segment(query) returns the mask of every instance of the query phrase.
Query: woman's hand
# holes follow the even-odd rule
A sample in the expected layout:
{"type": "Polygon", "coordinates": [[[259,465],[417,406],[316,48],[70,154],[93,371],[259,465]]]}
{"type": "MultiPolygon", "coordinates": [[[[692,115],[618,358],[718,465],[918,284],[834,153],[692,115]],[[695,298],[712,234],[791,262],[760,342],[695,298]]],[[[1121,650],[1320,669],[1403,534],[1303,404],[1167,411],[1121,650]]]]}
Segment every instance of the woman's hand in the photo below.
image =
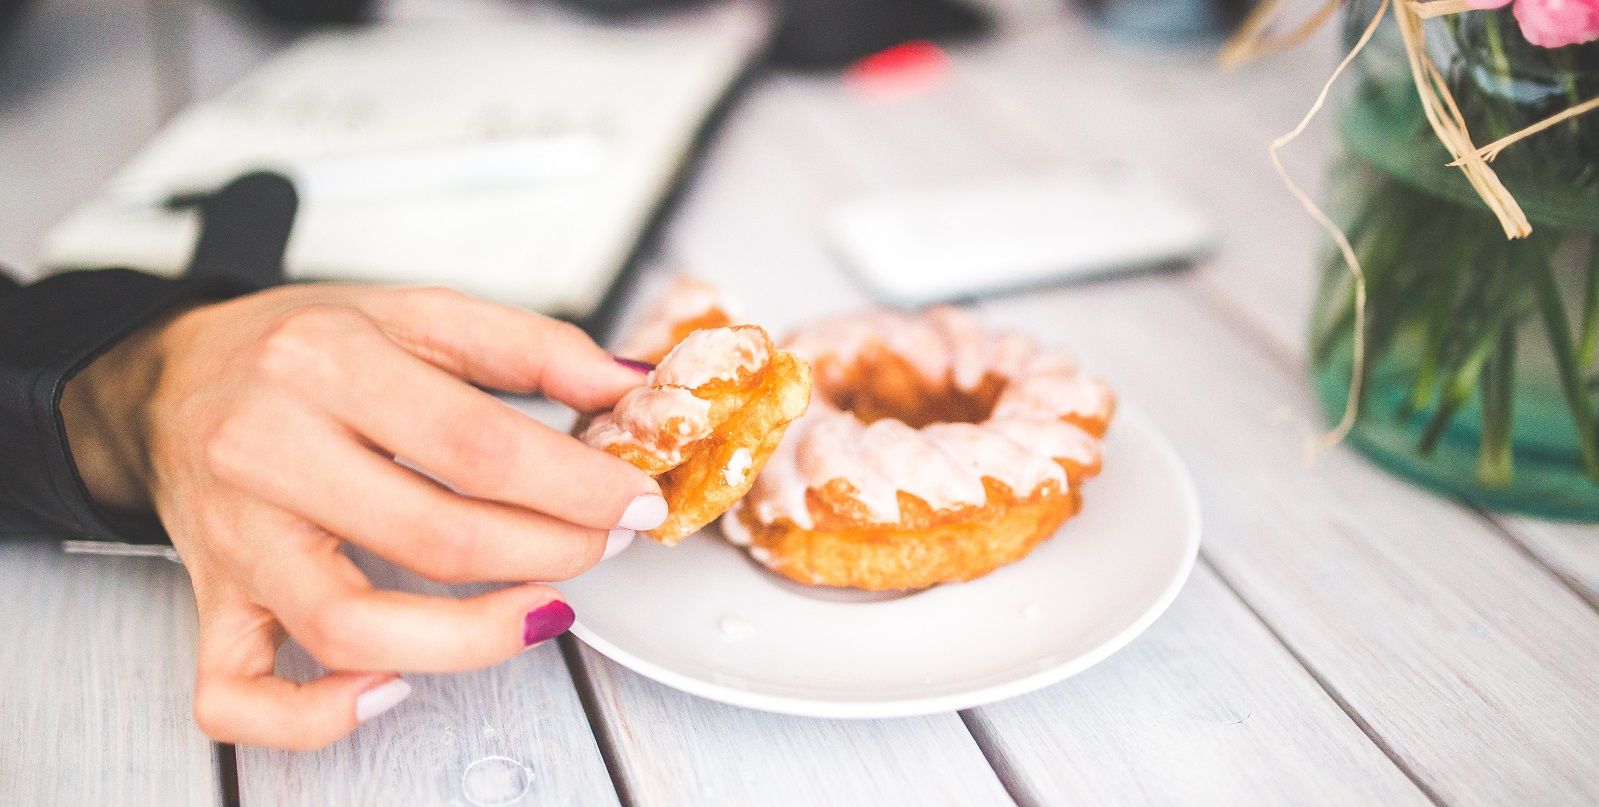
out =
{"type": "Polygon", "coordinates": [[[194,714],[203,731],[222,741],[297,748],[325,746],[409,694],[396,672],[461,670],[493,664],[566,630],[572,611],[548,586],[522,584],[463,600],[376,590],[339,548],[346,539],[436,582],[564,580],[596,564],[608,545],[660,524],[667,511],[654,480],[632,466],[528,418],[474,386],[518,392],[540,391],[583,412],[605,408],[642,380],[570,325],[444,290],[297,285],[194,308],[122,342],[70,382],[62,405],[75,455],[90,491],[104,507],[155,508],[193,578],[200,625],[194,714]],[[333,672],[320,680],[298,685],[273,676],[275,653],[286,631],[333,672]],[[447,485],[393,461],[402,457],[447,485]]]}

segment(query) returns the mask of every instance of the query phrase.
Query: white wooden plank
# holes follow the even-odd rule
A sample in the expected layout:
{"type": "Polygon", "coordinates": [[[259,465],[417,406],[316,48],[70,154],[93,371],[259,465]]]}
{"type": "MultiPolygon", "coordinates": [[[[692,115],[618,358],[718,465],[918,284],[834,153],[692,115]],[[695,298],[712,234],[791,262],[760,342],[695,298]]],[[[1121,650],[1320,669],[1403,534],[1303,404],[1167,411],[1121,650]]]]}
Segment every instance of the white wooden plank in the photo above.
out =
{"type": "MultiPolygon", "coordinates": [[[[239,792],[243,804],[416,805],[471,805],[473,799],[485,803],[616,805],[617,798],[569,673],[556,643],[549,643],[494,667],[469,673],[405,676],[415,689],[410,699],[328,748],[313,752],[291,752],[249,747],[237,748],[239,792]],[[522,783],[516,765],[532,773],[525,800],[509,801],[522,783]],[[498,758],[478,767],[464,783],[469,765],[488,758],[498,758]]],[[[453,589],[424,581],[357,549],[352,554],[378,587],[444,595],[453,589]]],[[[323,668],[292,643],[280,657],[279,673],[304,680],[323,674],[323,668]]]]}
{"type": "Polygon", "coordinates": [[[1549,522],[1526,517],[1502,517],[1497,520],[1527,546],[1530,551],[1559,574],[1591,603],[1599,608],[1599,525],[1549,522]]]}
{"type": "MultiPolygon", "coordinates": [[[[1224,235],[1224,248],[1195,281],[1224,304],[1253,312],[1255,324],[1284,344],[1300,343],[1316,280],[1320,230],[1293,200],[1267,161],[1267,143],[1296,124],[1335,62],[1336,26],[1329,26],[1292,54],[1225,73],[1216,67],[1211,50],[1195,48],[1170,52],[1110,44],[1080,21],[1067,18],[996,47],[968,53],[957,63],[949,110],[1009,149],[1017,167],[1108,158],[1125,160],[1157,171],[1188,197],[1201,202],[1224,235]]],[[[1331,143],[1331,114],[1324,112],[1282,156],[1294,179],[1314,194],[1322,187],[1331,143]]]]}
{"type": "Polygon", "coordinates": [[[1166,616],[1117,656],[1077,677],[1034,694],[967,712],[967,722],[1018,800],[1031,804],[1217,804],[1429,804],[1427,798],[1352,722],[1310,676],[1203,563],[1166,616]]]}
{"type": "MultiPolygon", "coordinates": [[[[824,313],[866,306],[867,298],[828,253],[820,237],[821,218],[826,209],[833,180],[820,174],[816,165],[797,161],[780,133],[788,125],[785,96],[768,80],[742,102],[712,145],[704,168],[686,191],[683,204],[664,236],[664,257],[656,267],[658,275],[680,270],[695,273],[718,285],[741,305],[746,315],[778,336],[803,321],[824,313]]],[[[630,298],[625,313],[635,313],[654,289],[647,281],[630,298]]]]}
{"type": "Polygon", "coordinates": [[[0,737],[0,805],[91,804],[212,805],[220,801],[214,747],[194,726],[191,717],[195,622],[192,596],[182,567],[162,559],[67,556],[54,543],[0,543],[0,590],[7,592],[0,608],[0,737]]]}
{"type": "Polygon", "coordinates": [[[629,803],[641,805],[795,805],[858,804],[922,806],[1011,804],[1010,799],[957,715],[878,721],[817,720],[774,715],[708,701],[673,690],[619,667],[583,644],[579,652],[598,705],[616,773],[629,803]]]}
{"type": "Polygon", "coordinates": [[[1073,341],[1091,366],[1105,371],[1127,401],[1156,418],[1189,460],[1199,480],[1208,520],[1206,556],[1289,646],[1424,785],[1450,804],[1581,803],[1599,797],[1599,690],[1592,671],[1599,665],[1599,615],[1469,510],[1397,481],[1345,449],[1327,452],[1308,465],[1302,452],[1306,426],[1280,419],[1282,411],[1312,411],[1306,384],[1264,348],[1241,337],[1169,278],[1148,278],[996,301],[983,307],[994,319],[1031,325],[1043,338],[1073,341]]]}

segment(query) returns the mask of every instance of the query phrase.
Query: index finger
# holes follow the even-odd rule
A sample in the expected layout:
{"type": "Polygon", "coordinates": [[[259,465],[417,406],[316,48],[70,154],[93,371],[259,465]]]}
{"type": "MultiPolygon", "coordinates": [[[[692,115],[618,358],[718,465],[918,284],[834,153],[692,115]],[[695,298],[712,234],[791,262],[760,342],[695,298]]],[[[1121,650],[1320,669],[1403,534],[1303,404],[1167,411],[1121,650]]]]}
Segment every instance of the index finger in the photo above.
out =
{"type": "Polygon", "coordinates": [[[477,299],[456,291],[439,288],[398,289],[362,305],[389,337],[413,354],[457,376],[486,387],[518,393],[541,392],[582,412],[595,412],[612,406],[622,394],[644,382],[640,370],[618,362],[575,325],[516,308],[477,299]]]}

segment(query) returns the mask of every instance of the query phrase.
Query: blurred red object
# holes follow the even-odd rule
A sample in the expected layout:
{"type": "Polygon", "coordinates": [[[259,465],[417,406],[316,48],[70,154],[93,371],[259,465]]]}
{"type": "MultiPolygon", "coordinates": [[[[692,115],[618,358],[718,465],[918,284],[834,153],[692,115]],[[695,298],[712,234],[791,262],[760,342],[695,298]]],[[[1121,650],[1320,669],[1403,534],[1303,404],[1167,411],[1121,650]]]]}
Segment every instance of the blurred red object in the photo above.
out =
{"type": "Polygon", "coordinates": [[[946,80],[950,67],[949,57],[937,44],[925,40],[917,40],[896,45],[857,60],[845,72],[846,81],[855,90],[873,98],[894,99],[920,94],[941,84],[946,80]]]}

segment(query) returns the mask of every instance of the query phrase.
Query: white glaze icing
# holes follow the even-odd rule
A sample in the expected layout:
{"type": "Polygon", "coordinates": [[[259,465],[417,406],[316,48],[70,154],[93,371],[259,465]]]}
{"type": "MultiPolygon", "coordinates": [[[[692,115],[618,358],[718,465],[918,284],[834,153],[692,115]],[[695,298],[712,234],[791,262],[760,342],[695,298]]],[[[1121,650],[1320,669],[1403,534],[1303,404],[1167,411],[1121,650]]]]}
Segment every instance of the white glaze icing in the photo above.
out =
{"type": "Polygon", "coordinates": [[[742,483],[748,475],[753,465],[753,458],[748,448],[740,447],[735,450],[723,472],[724,481],[729,486],[736,486],[742,483]]]}
{"type": "Polygon", "coordinates": [[[879,346],[904,358],[925,378],[936,385],[951,379],[962,389],[974,389],[988,373],[1004,378],[1017,378],[1027,374],[1053,372],[1076,373],[1076,362],[1069,352],[1058,349],[1043,350],[1026,334],[1010,331],[989,331],[971,314],[950,306],[938,306],[918,315],[882,310],[826,318],[799,329],[784,342],[784,347],[815,364],[826,364],[827,380],[836,383],[866,349],[879,346]]]}
{"type": "Polygon", "coordinates": [[[938,510],[985,503],[984,477],[995,479],[1023,496],[1052,481],[1064,490],[1068,481],[1059,459],[1090,466],[1098,464],[1101,444],[1092,434],[1060,419],[1072,415],[1107,417],[1114,406],[1112,394],[1102,383],[1078,372],[1075,360],[1067,351],[1041,348],[1024,334],[985,330],[975,318],[957,309],[941,306],[918,316],[884,311],[824,319],[798,331],[783,346],[814,363],[820,388],[836,387],[863,353],[875,346],[901,356],[930,382],[974,389],[990,374],[1007,382],[989,419],[979,424],[943,423],[916,430],[895,419],[882,419],[868,426],[815,394],[809,412],[791,426],[738,511],[748,508],[755,521],[767,525],[786,518],[802,530],[815,527],[806,492],[843,479],[874,523],[893,523],[899,520],[898,492],[905,491],[938,510]]]}
{"type": "Polygon", "coordinates": [[[732,317],[733,307],[715,286],[685,273],[675,276],[669,285],[646,312],[627,338],[617,349],[617,355],[632,358],[640,358],[657,355],[671,348],[675,329],[679,324],[696,320],[715,310],[720,310],[732,317]]]}
{"type": "Polygon", "coordinates": [[[1003,483],[1014,491],[1023,495],[1052,480],[1065,491],[1067,483],[1064,468],[1052,459],[1053,455],[988,427],[965,423],[939,423],[923,428],[922,434],[964,465],[967,471],[976,476],[986,476],[1003,483]]]}
{"type": "Polygon", "coordinates": [[[982,326],[974,318],[956,309],[948,307],[939,307],[928,311],[926,317],[939,331],[947,352],[947,359],[950,375],[958,388],[970,390],[978,386],[994,364],[994,341],[983,338],[982,326]]]}
{"type": "MultiPolygon", "coordinates": [[[[1015,378],[1022,374],[1029,364],[1040,352],[1034,340],[1022,333],[1006,331],[992,334],[990,351],[991,372],[1002,378],[1015,378]]],[[[1070,357],[1065,355],[1064,360],[1070,362],[1070,357]]]]}
{"type": "Polygon", "coordinates": [[[683,447],[710,434],[710,401],[694,396],[690,390],[680,387],[637,387],[624,394],[613,410],[595,418],[579,438],[587,444],[600,448],[623,442],[633,443],[646,450],[663,462],[674,464],[681,462],[683,447]]]}
{"type": "Polygon", "coordinates": [[[687,446],[706,437],[713,430],[710,421],[711,401],[694,395],[692,390],[714,379],[728,380],[756,371],[770,359],[765,332],[754,325],[698,330],[678,344],[645,379],[645,385],[627,391],[612,410],[595,418],[579,437],[585,443],[602,449],[619,443],[633,443],[667,465],[680,464],[687,446]]]}
{"type": "Polygon", "coordinates": [[[990,431],[1003,435],[1015,442],[1029,446],[1037,452],[1052,458],[1071,460],[1083,465],[1097,465],[1101,457],[1101,440],[1076,425],[1052,418],[996,417],[984,422],[983,426],[990,431]]]}
{"type": "Polygon", "coordinates": [[[1109,414],[1113,405],[1113,398],[1108,388],[1096,379],[1083,374],[1052,371],[1043,373],[1027,374],[1015,380],[1004,389],[996,403],[991,416],[997,418],[1016,416],[1042,418],[1075,415],[1102,417],[1109,414]]]}
{"type": "MultiPolygon", "coordinates": [[[[920,432],[895,419],[882,419],[871,424],[861,434],[861,453],[866,462],[887,487],[896,488],[920,498],[935,509],[982,505],[986,500],[986,493],[979,474],[973,472],[960,460],[947,453],[920,432]]],[[[891,520],[898,521],[897,506],[891,520]]]]}
{"type": "Polygon", "coordinates": [[[740,499],[719,519],[718,523],[726,539],[731,543],[738,546],[748,546],[751,542],[752,536],[748,528],[739,517],[739,513],[743,510],[745,500],[740,499]]]}
{"type": "Polygon", "coordinates": [[[674,348],[649,375],[646,383],[651,386],[676,386],[697,388],[713,380],[735,380],[739,375],[753,373],[770,359],[765,332],[754,326],[737,326],[729,328],[704,329],[693,332],[674,348]]]}
{"type": "MultiPolygon", "coordinates": [[[[798,468],[797,447],[805,441],[804,435],[819,416],[818,408],[819,400],[813,396],[810,407],[806,415],[792,423],[777,447],[770,456],[747,497],[736,504],[733,512],[740,512],[746,506],[753,506],[755,519],[764,524],[772,524],[780,517],[786,517],[797,526],[808,530],[814,526],[807,507],[806,492],[810,484],[798,468]]],[[[748,542],[747,530],[742,537],[748,542]]],[[[740,522],[738,529],[744,528],[740,522]]]]}

